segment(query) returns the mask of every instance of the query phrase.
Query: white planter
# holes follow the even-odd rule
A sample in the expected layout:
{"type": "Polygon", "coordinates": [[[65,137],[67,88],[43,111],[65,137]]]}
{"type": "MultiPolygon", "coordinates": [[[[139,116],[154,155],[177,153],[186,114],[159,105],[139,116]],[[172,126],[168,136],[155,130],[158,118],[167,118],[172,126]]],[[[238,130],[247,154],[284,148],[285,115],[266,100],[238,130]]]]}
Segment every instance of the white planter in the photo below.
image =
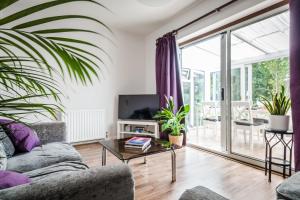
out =
{"type": "Polygon", "coordinates": [[[269,128],[275,130],[287,131],[289,128],[289,116],[287,115],[270,115],[270,119],[269,128]]]}

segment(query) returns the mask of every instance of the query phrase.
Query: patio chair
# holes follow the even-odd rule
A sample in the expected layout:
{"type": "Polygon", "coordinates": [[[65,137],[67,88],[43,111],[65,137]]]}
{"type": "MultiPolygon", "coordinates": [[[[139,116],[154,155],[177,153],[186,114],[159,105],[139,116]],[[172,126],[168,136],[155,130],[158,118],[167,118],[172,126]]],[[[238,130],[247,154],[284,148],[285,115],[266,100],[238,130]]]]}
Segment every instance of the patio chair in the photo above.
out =
{"type": "Polygon", "coordinates": [[[242,130],[244,135],[244,143],[248,143],[246,141],[246,134],[248,131],[249,135],[249,144],[252,151],[253,149],[253,134],[256,133],[259,135],[261,131],[265,128],[265,119],[253,118],[251,104],[250,102],[234,101],[232,103],[232,126],[233,134],[236,138],[238,130],[242,130]]]}
{"type": "Polygon", "coordinates": [[[218,102],[203,102],[202,105],[202,118],[204,130],[204,134],[206,134],[206,129],[210,129],[214,131],[215,134],[217,134],[220,127],[221,118],[220,113],[220,107],[218,102]]]}

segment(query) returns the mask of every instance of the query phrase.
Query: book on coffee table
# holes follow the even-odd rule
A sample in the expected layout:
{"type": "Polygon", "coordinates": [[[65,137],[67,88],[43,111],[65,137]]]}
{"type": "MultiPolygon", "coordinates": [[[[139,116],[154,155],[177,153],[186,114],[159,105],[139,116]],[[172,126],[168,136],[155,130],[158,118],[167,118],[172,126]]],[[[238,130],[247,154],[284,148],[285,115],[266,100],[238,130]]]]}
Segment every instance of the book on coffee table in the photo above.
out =
{"type": "Polygon", "coordinates": [[[144,150],[145,149],[150,145],[151,139],[152,138],[142,137],[134,137],[130,139],[125,142],[125,148],[132,148],[144,150]]]}
{"type": "Polygon", "coordinates": [[[141,148],[137,148],[125,147],[126,152],[129,153],[136,153],[134,154],[140,153],[144,153],[148,151],[151,147],[151,144],[149,144],[149,145],[142,149],[141,148]]]}

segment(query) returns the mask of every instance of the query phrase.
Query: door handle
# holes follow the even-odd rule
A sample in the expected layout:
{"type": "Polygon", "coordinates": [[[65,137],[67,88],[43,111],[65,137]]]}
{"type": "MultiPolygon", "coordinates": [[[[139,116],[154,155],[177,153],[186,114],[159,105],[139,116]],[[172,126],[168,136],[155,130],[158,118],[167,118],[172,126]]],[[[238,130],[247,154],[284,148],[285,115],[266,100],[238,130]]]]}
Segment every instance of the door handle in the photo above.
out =
{"type": "Polygon", "coordinates": [[[224,96],[226,95],[224,94],[225,92],[224,88],[221,88],[221,100],[224,101],[225,97],[224,96]]]}

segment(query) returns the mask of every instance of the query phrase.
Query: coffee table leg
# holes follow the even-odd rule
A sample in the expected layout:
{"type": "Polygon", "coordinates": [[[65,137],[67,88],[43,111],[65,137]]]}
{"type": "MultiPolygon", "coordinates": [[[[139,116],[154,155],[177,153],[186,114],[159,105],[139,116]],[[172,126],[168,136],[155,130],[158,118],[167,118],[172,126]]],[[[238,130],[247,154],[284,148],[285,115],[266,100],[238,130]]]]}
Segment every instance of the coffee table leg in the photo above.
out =
{"type": "Polygon", "coordinates": [[[123,160],[121,161],[125,164],[128,164],[130,160],[123,160]]]}
{"type": "Polygon", "coordinates": [[[102,166],[105,166],[106,164],[106,149],[107,148],[103,147],[102,154],[102,166]]]}
{"type": "Polygon", "coordinates": [[[175,182],[176,180],[176,155],[174,150],[172,148],[171,153],[172,167],[172,182],[175,182]]]}

